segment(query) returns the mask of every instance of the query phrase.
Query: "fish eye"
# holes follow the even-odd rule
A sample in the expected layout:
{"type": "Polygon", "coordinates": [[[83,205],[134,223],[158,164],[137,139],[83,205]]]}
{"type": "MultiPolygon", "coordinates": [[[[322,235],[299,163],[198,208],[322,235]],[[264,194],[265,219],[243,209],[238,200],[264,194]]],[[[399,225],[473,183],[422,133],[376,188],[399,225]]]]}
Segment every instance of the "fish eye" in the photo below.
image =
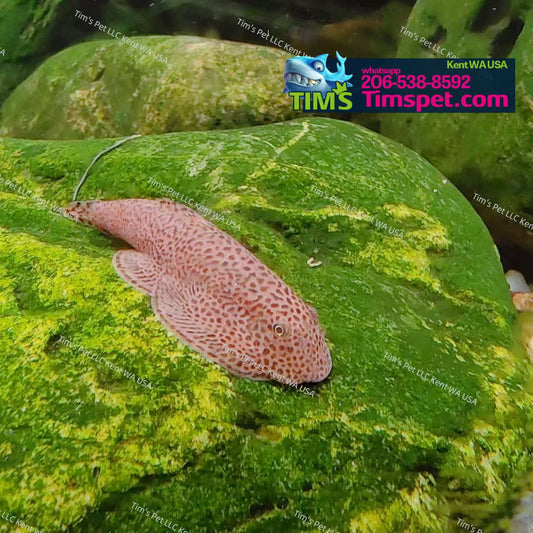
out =
{"type": "Polygon", "coordinates": [[[284,326],[280,324],[275,324],[273,328],[274,332],[277,335],[275,336],[282,337],[285,333],[286,331],[284,326]]]}
{"type": "Polygon", "coordinates": [[[320,61],[315,61],[312,65],[313,68],[319,72],[322,72],[324,69],[324,64],[320,61]]]}

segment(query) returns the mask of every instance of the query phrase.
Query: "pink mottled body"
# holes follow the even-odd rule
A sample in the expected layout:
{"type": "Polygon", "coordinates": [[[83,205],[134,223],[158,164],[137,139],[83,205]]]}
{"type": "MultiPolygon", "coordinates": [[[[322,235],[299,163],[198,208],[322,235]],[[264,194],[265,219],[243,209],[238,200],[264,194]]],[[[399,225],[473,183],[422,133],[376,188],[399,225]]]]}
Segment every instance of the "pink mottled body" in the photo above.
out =
{"type": "Polygon", "coordinates": [[[189,208],[170,200],[125,199],[127,200],[75,202],[65,211],[70,218],[93,226],[129,243],[134,249],[117,251],[113,259],[114,268],[124,280],[135,288],[151,296],[153,310],[164,325],[191,347],[209,359],[219,364],[234,374],[260,380],[271,379],[285,383],[319,382],[325,379],[331,371],[330,353],[315,310],[304,302],[273,272],[237,241],[189,208]]]}

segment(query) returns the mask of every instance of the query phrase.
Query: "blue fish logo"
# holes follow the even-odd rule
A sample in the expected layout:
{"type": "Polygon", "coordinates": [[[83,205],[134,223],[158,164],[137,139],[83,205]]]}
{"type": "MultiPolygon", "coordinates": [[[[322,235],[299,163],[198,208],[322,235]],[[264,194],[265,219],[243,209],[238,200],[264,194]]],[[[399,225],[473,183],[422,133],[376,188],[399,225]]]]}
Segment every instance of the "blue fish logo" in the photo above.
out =
{"type": "MultiPolygon", "coordinates": [[[[336,72],[330,72],[326,66],[328,54],[322,54],[315,57],[299,56],[293,58],[286,61],[284,77],[285,87],[282,93],[289,92],[318,92],[325,93],[330,91],[337,86],[337,81],[341,84],[352,78],[354,74],[346,75],[344,64],[346,60],[337,51],[336,54],[338,60],[336,72]]],[[[347,86],[352,88],[352,84],[348,82],[347,86]]]]}

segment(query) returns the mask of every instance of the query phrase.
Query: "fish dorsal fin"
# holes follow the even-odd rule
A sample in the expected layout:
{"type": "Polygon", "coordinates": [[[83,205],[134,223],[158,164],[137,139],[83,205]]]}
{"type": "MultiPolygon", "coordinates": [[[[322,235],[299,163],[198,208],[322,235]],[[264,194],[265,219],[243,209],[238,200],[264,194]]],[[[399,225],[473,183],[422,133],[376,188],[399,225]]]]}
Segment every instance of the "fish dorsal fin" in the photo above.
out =
{"type": "Polygon", "coordinates": [[[133,250],[122,250],[115,253],[113,257],[113,266],[121,278],[136,289],[151,296],[155,294],[158,281],[161,276],[162,270],[149,255],[133,250]]]}

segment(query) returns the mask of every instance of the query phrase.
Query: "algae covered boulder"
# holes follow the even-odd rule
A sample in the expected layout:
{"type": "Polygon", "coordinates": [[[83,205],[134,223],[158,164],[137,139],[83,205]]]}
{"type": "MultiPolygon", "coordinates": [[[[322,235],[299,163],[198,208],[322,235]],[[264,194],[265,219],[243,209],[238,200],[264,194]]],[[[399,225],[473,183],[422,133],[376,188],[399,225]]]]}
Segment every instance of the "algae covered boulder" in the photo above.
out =
{"type": "MultiPolygon", "coordinates": [[[[446,49],[458,57],[507,57],[516,59],[516,113],[407,113],[383,115],[381,122],[382,133],[405,144],[419,153],[445,174],[474,204],[474,193],[515,214],[531,223],[533,208],[533,190],[531,176],[533,165],[533,7],[531,2],[513,2],[499,3],[480,0],[452,0],[448,2],[436,2],[429,0],[418,0],[406,25],[407,29],[446,49]]],[[[529,269],[533,256],[533,240],[522,225],[509,221],[496,211],[480,207],[478,212],[489,226],[498,245],[512,243],[528,255],[523,260],[506,267],[529,269]]],[[[400,42],[398,57],[434,57],[427,47],[406,36],[400,42]]]]}
{"type": "Polygon", "coordinates": [[[1,110],[0,135],[37,139],[78,139],[191,130],[225,129],[285,120],[295,116],[288,98],[282,94],[284,62],[290,55],[276,48],[187,36],[172,37],[158,36],[130,38],[111,30],[114,39],[82,43],[62,51],[44,63],[12,93],[1,110]]]}
{"type": "Polygon", "coordinates": [[[40,2],[36,0],[0,0],[0,105],[14,88],[35,68],[37,56],[50,41],[53,34],[54,23],[61,4],[65,4],[65,0],[50,0],[46,2],[40,2]]]}
{"type": "MultiPolygon", "coordinates": [[[[352,123],[319,118],[241,129],[156,135],[134,139],[107,155],[93,168],[79,198],[169,197],[186,201],[246,246],[317,310],[331,349],[334,370],[326,381],[305,390],[235,377],[188,349],[156,320],[147,298],[126,285],[114,272],[110,258],[123,244],[60,216],[82,172],[96,154],[113,143],[112,139],[68,142],[5,139],[0,142],[0,345],[4,360],[0,388],[0,507],[30,525],[49,531],[154,531],[162,525],[192,532],[275,532],[332,531],[345,532],[452,531],[458,515],[487,532],[505,524],[513,489],[529,465],[528,443],[531,437],[530,368],[525,354],[513,351],[511,326],[515,316],[494,245],[483,223],[455,187],[416,153],[352,123]]],[[[12,526],[0,522],[0,532],[12,526]]]]}

